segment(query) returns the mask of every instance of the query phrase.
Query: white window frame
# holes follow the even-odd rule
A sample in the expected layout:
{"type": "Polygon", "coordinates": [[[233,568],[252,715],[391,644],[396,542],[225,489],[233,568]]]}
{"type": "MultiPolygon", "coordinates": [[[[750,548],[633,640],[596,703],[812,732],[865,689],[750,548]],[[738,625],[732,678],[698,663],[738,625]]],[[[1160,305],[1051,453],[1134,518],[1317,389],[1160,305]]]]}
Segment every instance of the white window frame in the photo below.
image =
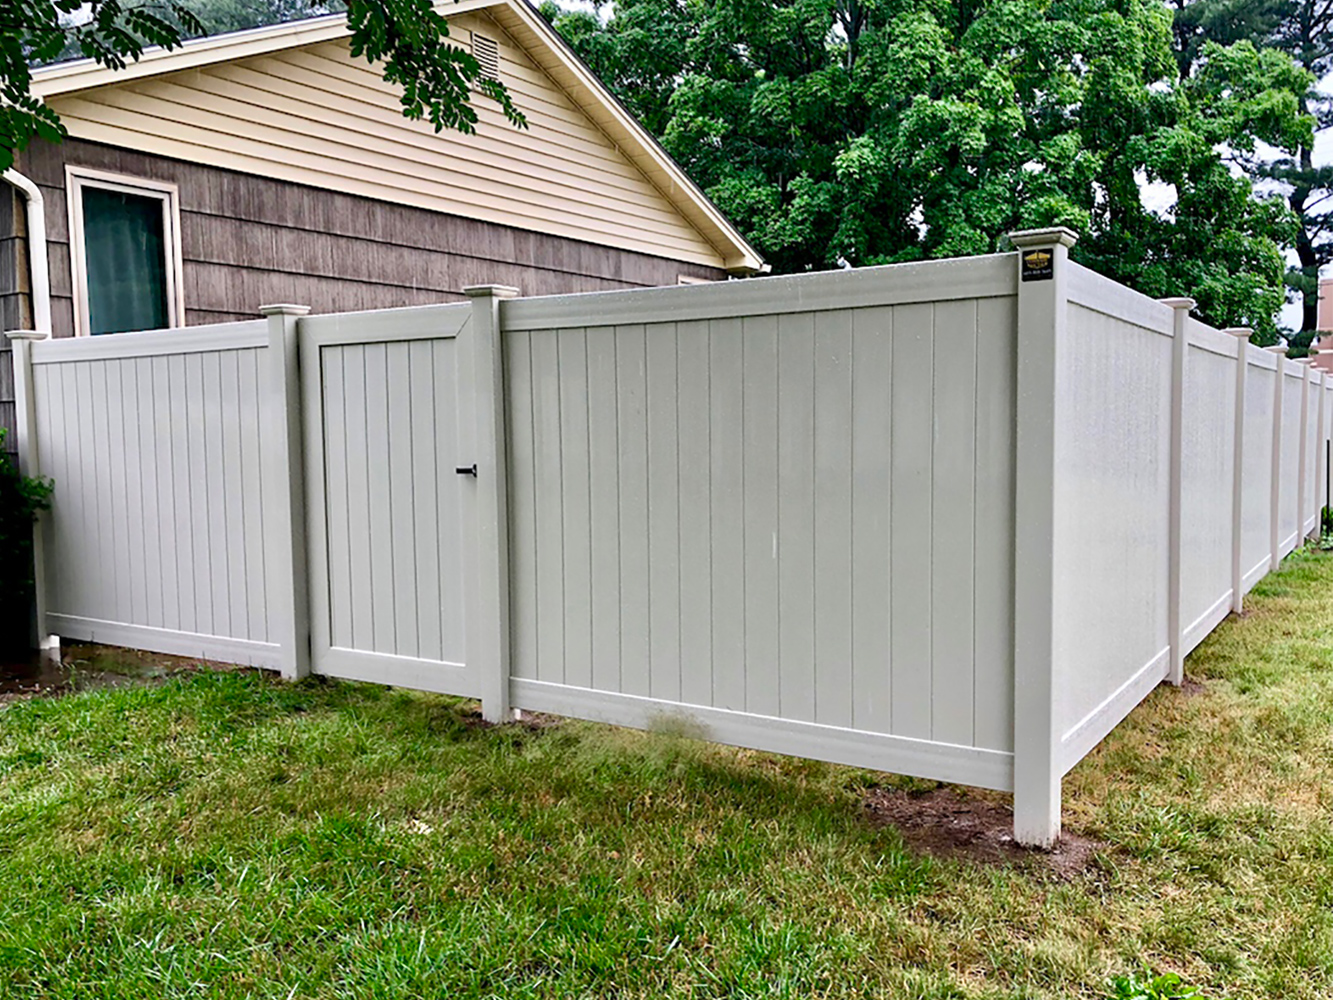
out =
{"type": "Polygon", "coordinates": [[[178,185],[172,183],[125,175],[79,166],[67,165],[65,171],[74,303],[75,332],[77,336],[90,336],[90,324],[87,279],[88,274],[84,234],[83,191],[88,187],[158,199],[162,204],[168,327],[183,327],[185,314],[178,185]]]}

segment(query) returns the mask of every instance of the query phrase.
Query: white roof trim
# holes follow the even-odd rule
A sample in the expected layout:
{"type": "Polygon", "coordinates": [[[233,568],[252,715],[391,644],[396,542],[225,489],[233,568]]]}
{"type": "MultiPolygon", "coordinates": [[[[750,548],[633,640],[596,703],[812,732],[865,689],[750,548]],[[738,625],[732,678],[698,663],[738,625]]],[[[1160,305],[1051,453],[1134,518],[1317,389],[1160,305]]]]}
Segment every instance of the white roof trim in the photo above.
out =
{"type": "MultiPolygon", "coordinates": [[[[139,60],[129,63],[124,70],[111,70],[90,59],[80,59],[37,68],[32,73],[32,94],[46,98],[79,90],[259,55],[278,50],[309,45],[349,36],[345,13],[324,16],[190,40],[175,49],[147,48],[139,60]]],[[[448,0],[440,4],[450,15],[492,5],[503,0],[448,0]]]]}
{"type": "MultiPolygon", "coordinates": [[[[563,75],[587,92],[602,106],[633,148],[624,150],[643,170],[645,161],[669,182],[655,185],[696,224],[704,223],[704,236],[721,237],[730,246],[722,253],[728,270],[753,274],[767,269],[761,257],[671,157],[607,89],[526,0],[447,0],[437,5],[447,16],[498,6],[540,39],[555,59],[563,75]]],[[[345,15],[338,14],[188,41],[174,50],[152,48],[122,70],[110,70],[90,60],[80,60],[34,69],[31,93],[44,99],[79,91],[344,38],[350,34],[345,15]]]]}

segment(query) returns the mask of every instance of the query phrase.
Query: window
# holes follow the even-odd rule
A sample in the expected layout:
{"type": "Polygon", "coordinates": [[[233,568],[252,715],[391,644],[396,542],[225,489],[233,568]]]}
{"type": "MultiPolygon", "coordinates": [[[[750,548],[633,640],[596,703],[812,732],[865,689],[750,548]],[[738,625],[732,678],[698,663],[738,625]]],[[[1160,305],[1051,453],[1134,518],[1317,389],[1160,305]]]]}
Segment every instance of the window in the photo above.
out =
{"type": "Polygon", "coordinates": [[[66,190],[69,207],[76,332],[80,335],[95,335],[179,326],[183,316],[177,193],[174,185],[105,173],[84,168],[68,167],[66,190]]]}

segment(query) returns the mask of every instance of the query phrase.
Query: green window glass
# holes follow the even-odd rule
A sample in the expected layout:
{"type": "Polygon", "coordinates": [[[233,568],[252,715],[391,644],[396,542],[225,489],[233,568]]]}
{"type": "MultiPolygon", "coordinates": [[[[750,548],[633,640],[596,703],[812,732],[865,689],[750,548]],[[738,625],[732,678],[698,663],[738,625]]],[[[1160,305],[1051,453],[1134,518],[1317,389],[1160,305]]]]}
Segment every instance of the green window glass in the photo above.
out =
{"type": "Polygon", "coordinates": [[[102,334],[169,327],[163,199],[83,185],[82,192],[83,233],[86,268],[89,333],[102,334]]]}

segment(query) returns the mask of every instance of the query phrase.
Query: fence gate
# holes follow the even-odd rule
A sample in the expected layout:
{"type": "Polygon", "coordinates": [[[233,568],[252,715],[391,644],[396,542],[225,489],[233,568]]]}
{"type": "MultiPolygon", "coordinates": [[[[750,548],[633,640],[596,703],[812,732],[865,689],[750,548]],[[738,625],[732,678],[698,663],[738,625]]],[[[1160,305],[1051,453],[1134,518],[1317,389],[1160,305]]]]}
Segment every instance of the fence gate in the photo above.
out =
{"type": "Polygon", "coordinates": [[[311,662],[313,673],[474,696],[477,686],[465,665],[465,504],[469,475],[458,470],[474,462],[467,449],[472,431],[460,401],[461,335],[470,324],[471,306],[463,303],[349,316],[313,316],[301,321],[300,338],[310,562],[311,662]]]}

